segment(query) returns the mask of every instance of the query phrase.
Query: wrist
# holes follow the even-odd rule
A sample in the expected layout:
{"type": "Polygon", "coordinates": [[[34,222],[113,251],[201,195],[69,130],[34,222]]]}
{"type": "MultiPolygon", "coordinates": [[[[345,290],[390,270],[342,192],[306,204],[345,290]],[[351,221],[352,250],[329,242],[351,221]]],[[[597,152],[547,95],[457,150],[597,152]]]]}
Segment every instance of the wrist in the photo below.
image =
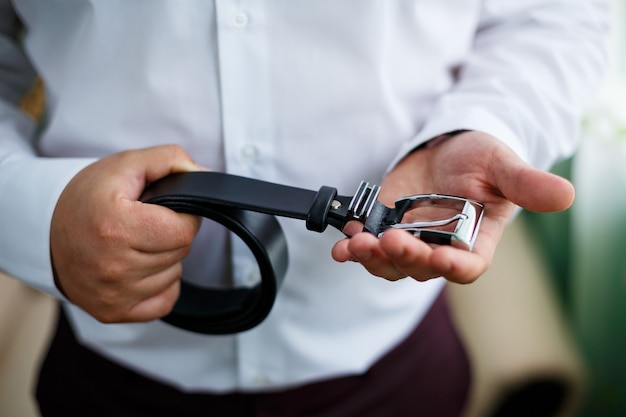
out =
{"type": "Polygon", "coordinates": [[[427,149],[435,147],[447,140],[464,133],[470,132],[472,130],[464,129],[461,129],[453,131],[435,137],[423,143],[414,150],[417,150],[426,148],[427,149]]]}

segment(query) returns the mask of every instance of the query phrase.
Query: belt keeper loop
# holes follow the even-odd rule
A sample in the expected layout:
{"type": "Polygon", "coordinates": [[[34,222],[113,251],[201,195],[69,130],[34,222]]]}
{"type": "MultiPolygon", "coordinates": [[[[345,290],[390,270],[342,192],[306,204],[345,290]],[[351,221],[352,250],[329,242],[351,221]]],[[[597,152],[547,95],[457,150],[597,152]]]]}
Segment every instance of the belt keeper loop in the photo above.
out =
{"type": "Polygon", "coordinates": [[[327,226],[327,217],[333,201],[337,194],[336,188],[326,186],[322,186],[317,193],[315,197],[306,219],[306,229],[322,233],[327,226]]]}

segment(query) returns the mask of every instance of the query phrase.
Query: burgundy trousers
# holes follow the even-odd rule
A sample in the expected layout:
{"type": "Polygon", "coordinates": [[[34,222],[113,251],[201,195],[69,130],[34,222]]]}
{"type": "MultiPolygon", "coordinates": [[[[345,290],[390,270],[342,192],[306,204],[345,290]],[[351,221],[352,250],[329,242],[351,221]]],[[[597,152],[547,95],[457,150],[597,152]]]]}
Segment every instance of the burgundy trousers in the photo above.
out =
{"type": "Polygon", "coordinates": [[[436,301],[423,320],[408,337],[377,362],[365,374],[326,380],[275,393],[251,394],[237,393],[218,395],[200,393],[187,394],[122,367],[104,358],[77,342],[66,318],[61,313],[56,333],[40,372],[36,395],[42,417],[104,416],[109,417],[218,417],[430,417],[455,417],[460,415],[466,401],[470,383],[470,368],[468,358],[451,320],[444,291],[436,301]]]}

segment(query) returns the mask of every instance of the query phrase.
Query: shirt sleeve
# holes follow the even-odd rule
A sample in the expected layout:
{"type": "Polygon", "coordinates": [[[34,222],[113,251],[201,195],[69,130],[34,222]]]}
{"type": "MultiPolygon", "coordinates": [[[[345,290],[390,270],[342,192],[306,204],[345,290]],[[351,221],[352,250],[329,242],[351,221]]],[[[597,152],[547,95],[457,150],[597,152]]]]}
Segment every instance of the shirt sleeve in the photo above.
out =
{"type": "Polygon", "coordinates": [[[49,237],[50,223],[56,202],[65,186],[74,175],[92,161],[85,159],[63,159],[38,157],[36,150],[36,122],[20,109],[20,102],[35,81],[37,76],[21,47],[19,39],[21,31],[20,23],[10,5],[10,1],[0,0],[0,270],[56,297],[63,297],[54,285],[49,253],[49,237]]]}
{"type": "Polygon", "coordinates": [[[579,139],[579,125],[587,105],[593,100],[595,91],[602,77],[607,60],[606,42],[609,24],[609,0],[542,0],[526,1],[484,0],[472,47],[458,69],[457,81],[452,89],[436,101],[424,126],[414,139],[403,148],[397,157],[396,162],[417,146],[433,138],[451,131],[465,129],[485,132],[504,142],[523,159],[539,169],[547,169],[557,160],[571,155],[576,149],[579,139]]]}

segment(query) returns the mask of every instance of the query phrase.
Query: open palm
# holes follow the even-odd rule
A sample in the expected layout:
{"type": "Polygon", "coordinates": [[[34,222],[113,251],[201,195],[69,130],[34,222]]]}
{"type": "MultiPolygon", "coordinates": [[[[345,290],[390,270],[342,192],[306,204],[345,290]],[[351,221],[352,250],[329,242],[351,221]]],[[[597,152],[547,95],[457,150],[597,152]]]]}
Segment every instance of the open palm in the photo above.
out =
{"type": "Polygon", "coordinates": [[[535,169],[523,161],[509,148],[494,137],[478,132],[467,132],[449,139],[433,147],[419,150],[409,155],[390,172],[381,185],[380,200],[390,207],[398,197],[426,193],[434,193],[456,195],[480,201],[485,205],[484,217],[473,251],[469,252],[448,246],[431,246],[400,230],[390,230],[379,239],[368,233],[360,233],[360,226],[350,223],[344,231],[353,237],[338,242],[333,249],[333,258],[338,261],[354,260],[360,262],[370,273],[391,280],[395,280],[409,276],[421,281],[441,276],[455,282],[463,283],[472,282],[488,268],[503,231],[514,214],[515,206],[538,212],[552,212],[566,209],[573,203],[574,189],[567,180],[549,173],[535,169]]]}

